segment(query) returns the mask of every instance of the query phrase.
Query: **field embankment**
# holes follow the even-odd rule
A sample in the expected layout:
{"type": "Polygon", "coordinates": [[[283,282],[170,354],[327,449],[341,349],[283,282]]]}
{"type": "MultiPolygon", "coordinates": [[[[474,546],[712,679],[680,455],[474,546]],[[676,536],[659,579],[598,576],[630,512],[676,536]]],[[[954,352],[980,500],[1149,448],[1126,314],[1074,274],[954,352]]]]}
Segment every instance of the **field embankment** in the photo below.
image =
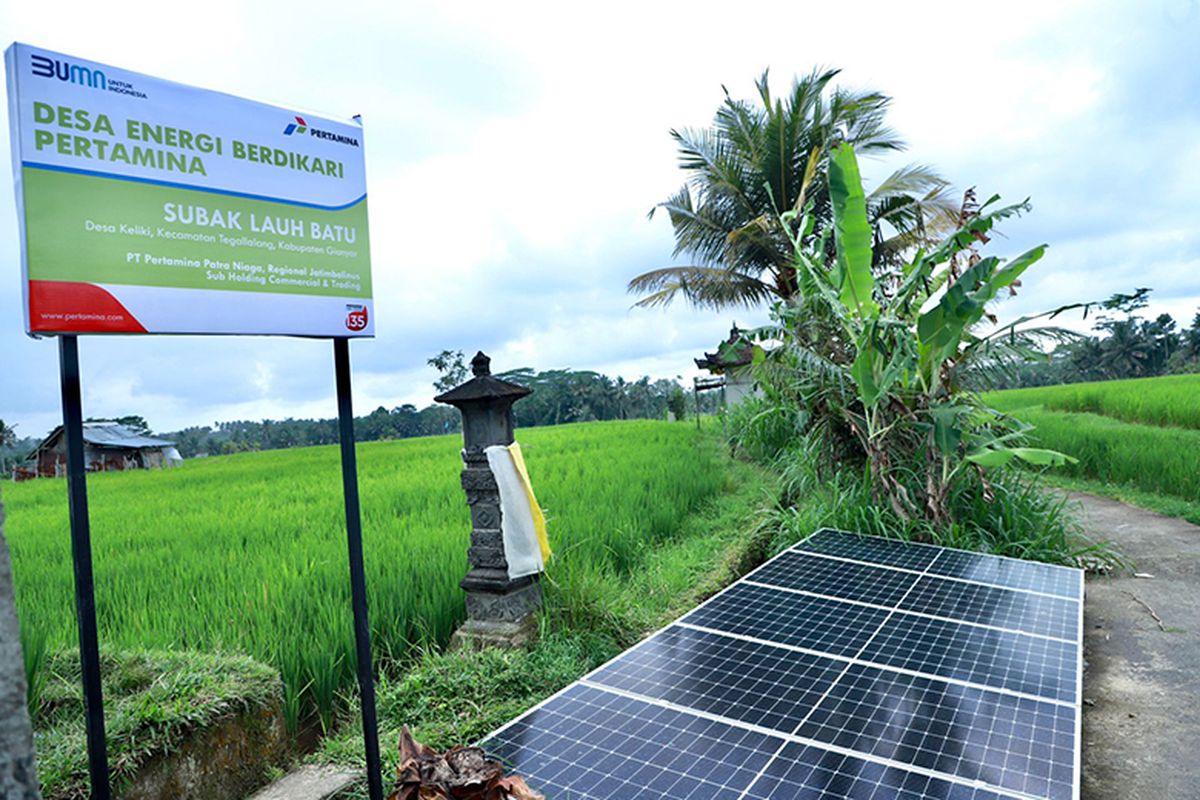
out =
{"type": "Polygon", "coordinates": [[[1053,472],[1089,482],[1093,485],[1075,484],[1081,488],[1103,491],[1130,500],[1161,510],[1174,509],[1176,514],[1190,517],[1200,511],[1195,505],[1200,498],[1200,374],[1020,389],[990,393],[985,397],[993,406],[1035,426],[1032,437],[1039,445],[1061,451],[1079,460],[1053,472]]]}
{"type": "MultiPolygon", "coordinates": [[[[354,685],[353,644],[338,454],[334,446],[238,455],[190,462],[176,471],[100,474],[89,477],[98,620],[102,647],[179,649],[248,654],[281,670],[287,714],[292,722],[314,707],[329,721],[339,694],[354,685]]],[[[519,431],[533,482],[547,515],[557,560],[550,577],[569,587],[585,587],[603,575],[631,574],[647,551],[671,539],[690,512],[727,486],[729,463],[714,439],[689,425],[638,421],[584,424],[519,431]]],[[[465,613],[458,582],[465,573],[470,520],[459,483],[459,438],[455,436],[364,444],[359,449],[368,588],[375,652],[382,663],[404,661],[415,646],[443,644],[465,613]]],[[[37,652],[75,646],[74,604],[65,489],[61,480],[41,480],[4,488],[18,604],[28,644],[37,652]]]]}

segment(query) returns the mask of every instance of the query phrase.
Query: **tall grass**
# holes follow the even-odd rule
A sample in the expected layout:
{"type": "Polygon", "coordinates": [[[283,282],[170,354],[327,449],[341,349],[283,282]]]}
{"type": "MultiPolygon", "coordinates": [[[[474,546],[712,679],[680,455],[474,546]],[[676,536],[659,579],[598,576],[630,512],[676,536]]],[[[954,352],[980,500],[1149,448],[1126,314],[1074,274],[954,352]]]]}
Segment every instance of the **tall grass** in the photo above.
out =
{"type": "MultiPolygon", "coordinates": [[[[101,646],[238,652],[251,655],[281,670],[290,720],[315,707],[329,723],[337,694],[353,684],[353,642],[338,454],[333,446],[230,456],[190,462],[179,470],[95,475],[88,478],[101,646]]],[[[718,448],[690,425],[636,421],[522,430],[519,434],[559,562],[551,576],[584,581],[589,570],[630,571],[642,550],[669,538],[687,513],[723,486],[727,470],[718,448]]],[[[359,452],[368,593],[375,652],[385,659],[404,660],[415,645],[444,643],[465,614],[458,582],[465,573],[470,521],[457,476],[461,468],[457,436],[363,444],[359,452]]],[[[7,487],[8,528],[19,612],[54,649],[71,648],[76,640],[65,488],[61,480],[41,480],[7,487]]]]}
{"type": "Polygon", "coordinates": [[[1192,374],[1100,382],[1082,383],[1020,389],[988,393],[986,400],[1000,410],[1011,411],[1039,405],[1051,410],[1092,413],[1134,423],[1200,429],[1200,374],[1192,374]]]}

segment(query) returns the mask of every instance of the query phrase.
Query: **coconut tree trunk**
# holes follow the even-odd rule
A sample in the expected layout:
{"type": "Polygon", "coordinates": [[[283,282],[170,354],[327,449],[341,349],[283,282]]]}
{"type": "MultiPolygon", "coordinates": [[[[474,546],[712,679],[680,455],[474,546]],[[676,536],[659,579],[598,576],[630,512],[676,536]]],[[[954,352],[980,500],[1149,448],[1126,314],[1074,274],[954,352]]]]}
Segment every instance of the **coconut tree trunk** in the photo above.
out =
{"type": "Polygon", "coordinates": [[[35,765],[32,732],[27,706],[25,670],[15,609],[12,575],[8,548],[3,534],[4,510],[0,503],[0,797],[10,800],[41,800],[35,765]]]}

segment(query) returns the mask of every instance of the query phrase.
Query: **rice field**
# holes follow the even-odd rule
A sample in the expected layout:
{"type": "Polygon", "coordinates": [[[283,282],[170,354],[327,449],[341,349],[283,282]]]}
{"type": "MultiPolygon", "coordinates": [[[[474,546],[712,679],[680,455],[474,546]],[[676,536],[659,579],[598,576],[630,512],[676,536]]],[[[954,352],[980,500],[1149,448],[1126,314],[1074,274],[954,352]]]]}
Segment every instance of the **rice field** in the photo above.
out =
{"type": "Polygon", "coordinates": [[[992,393],[987,397],[999,410],[1011,410],[1040,405],[1049,410],[1072,412],[1085,412],[1130,422],[1161,426],[1173,426],[1200,430],[1200,374],[1191,374],[1101,382],[1081,383],[1019,389],[992,393]]]}
{"type": "Polygon", "coordinates": [[[1190,501],[1200,498],[1200,374],[1033,388],[988,393],[986,401],[1035,427],[1032,437],[1041,446],[1059,450],[1080,460],[1078,464],[1056,468],[1056,472],[1190,501]]]}
{"type": "MultiPolygon", "coordinates": [[[[277,667],[283,676],[290,720],[316,707],[328,722],[339,694],[353,685],[353,640],[338,451],[331,446],[191,460],[179,470],[98,474],[88,478],[101,647],[191,650],[248,654],[277,667]]],[[[523,430],[518,433],[541,505],[545,508],[556,559],[549,576],[560,582],[600,571],[620,574],[633,569],[646,549],[671,537],[689,511],[725,486],[728,465],[716,442],[690,425],[632,420],[523,430]]],[[[359,465],[369,603],[376,658],[401,660],[417,645],[444,643],[465,614],[458,582],[465,573],[470,520],[458,478],[460,438],[449,436],[359,445],[359,465]]],[[[28,649],[35,653],[76,646],[72,573],[64,481],[40,480],[3,487],[17,598],[28,649]]]]}

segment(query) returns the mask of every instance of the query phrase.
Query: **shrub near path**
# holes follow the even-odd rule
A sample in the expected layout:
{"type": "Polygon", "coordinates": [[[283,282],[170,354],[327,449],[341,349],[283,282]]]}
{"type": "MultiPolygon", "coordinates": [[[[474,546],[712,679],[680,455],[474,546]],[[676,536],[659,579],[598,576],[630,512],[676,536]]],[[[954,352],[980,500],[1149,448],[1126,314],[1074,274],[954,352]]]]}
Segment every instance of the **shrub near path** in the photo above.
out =
{"type": "MultiPolygon", "coordinates": [[[[194,460],[176,471],[97,474],[89,477],[98,620],[102,647],[244,652],[279,669],[284,680],[286,709],[291,724],[313,707],[330,723],[339,693],[353,686],[353,641],[337,449],[321,447],[194,460]]],[[[688,513],[725,486],[728,462],[710,438],[690,425],[636,421],[582,424],[518,431],[540,502],[546,508],[554,547],[564,566],[577,562],[626,573],[645,550],[671,537],[688,513]]],[[[444,644],[464,613],[459,581],[465,572],[470,522],[459,484],[458,436],[363,444],[359,449],[369,601],[376,657],[381,664],[408,659],[414,644],[444,644]]],[[[9,487],[5,492],[18,606],[31,652],[75,647],[74,603],[65,491],[61,480],[40,480],[9,487]]],[[[587,582],[588,574],[576,569],[576,583],[587,582]]]]}

